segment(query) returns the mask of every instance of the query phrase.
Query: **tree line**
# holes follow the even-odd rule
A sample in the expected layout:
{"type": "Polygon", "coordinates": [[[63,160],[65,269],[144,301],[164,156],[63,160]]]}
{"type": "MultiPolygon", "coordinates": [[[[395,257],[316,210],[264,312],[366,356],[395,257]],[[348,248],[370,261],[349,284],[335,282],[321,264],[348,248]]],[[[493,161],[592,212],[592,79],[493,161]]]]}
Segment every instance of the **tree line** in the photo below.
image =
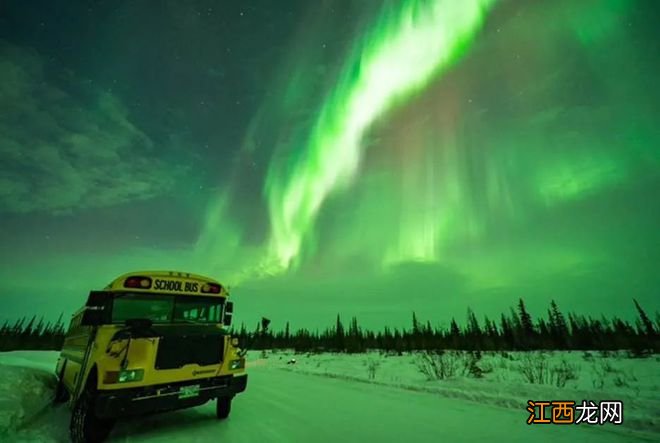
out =
{"type": "Polygon", "coordinates": [[[241,342],[251,349],[293,349],[298,352],[325,351],[356,353],[371,349],[377,349],[399,353],[414,350],[437,350],[441,349],[497,351],[556,350],[629,350],[638,356],[659,351],[660,314],[656,313],[656,320],[652,321],[637,301],[633,300],[638,315],[634,325],[618,317],[609,318],[597,318],[569,313],[565,316],[553,300],[545,315],[534,320],[521,298],[516,307],[494,319],[486,317],[480,322],[472,309],[468,308],[466,321],[461,326],[453,317],[448,327],[433,327],[430,322],[420,322],[415,312],[412,313],[412,322],[409,329],[385,328],[381,331],[375,332],[361,328],[354,316],[346,326],[338,313],[334,326],[321,332],[302,329],[292,332],[288,321],[283,331],[273,332],[258,326],[252,331],[248,331],[244,324],[235,332],[241,342]]]}
{"type": "Polygon", "coordinates": [[[55,323],[44,322],[43,316],[37,320],[35,315],[29,321],[25,317],[17,320],[11,325],[7,319],[0,329],[0,351],[27,350],[57,350],[61,349],[64,339],[65,331],[65,326],[62,321],[63,315],[62,313],[55,323]]]}
{"type": "MultiPolygon", "coordinates": [[[[660,313],[653,322],[637,301],[633,300],[637,315],[634,325],[618,317],[606,318],[597,318],[569,313],[565,316],[553,300],[545,315],[534,320],[526,307],[521,298],[516,307],[494,319],[485,317],[480,322],[473,310],[468,308],[465,323],[459,324],[453,317],[448,327],[433,327],[430,321],[421,322],[414,311],[410,327],[401,329],[388,327],[376,332],[361,327],[355,316],[345,325],[338,313],[334,325],[320,332],[301,329],[292,332],[288,320],[283,330],[274,332],[260,324],[250,332],[244,324],[230,331],[233,336],[237,336],[241,345],[250,349],[293,349],[299,352],[318,352],[325,351],[355,353],[376,349],[401,353],[405,351],[450,349],[463,350],[629,350],[638,355],[656,352],[660,349],[660,313]]],[[[29,320],[22,318],[11,324],[7,320],[0,329],[0,351],[23,350],[59,350],[62,346],[66,329],[61,316],[55,323],[47,322],[34,316],[29,320]]]]}

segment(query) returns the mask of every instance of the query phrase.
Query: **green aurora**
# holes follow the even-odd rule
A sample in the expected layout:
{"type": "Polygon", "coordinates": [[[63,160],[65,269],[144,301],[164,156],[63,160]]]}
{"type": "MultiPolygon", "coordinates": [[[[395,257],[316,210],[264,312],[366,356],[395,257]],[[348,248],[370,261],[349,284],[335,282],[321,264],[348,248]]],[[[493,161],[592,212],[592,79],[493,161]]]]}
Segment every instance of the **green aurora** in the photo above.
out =
{"type": "MultiPolygon", "coordinates": [[[[302,239],[314,223],[315,217],[329,193],[355,176],[361,155],[361,143],[365,133],[377,118],[397,102],[403,102],[406,96],[421,89],[444,68],[467,49],[468,41],[483,22],[486,6],[491,1],[440,2],[408,1],[394,7],[386,8],[373,26],[358,42],[328,99],[321,107],[307,142],[291,165],[276,165],[270,169],[266,184],[269,202],[274,254],[278,265],[286,269],[299,253],[302,239]]],[[[423,242],[435,242],[422,234],[423,242]]]]}
{"type": "MultiPolygon", "coordinates": [[[[227,35],[296,25],[269,50],[264,48],[274,35],[253,34],[240,50],[225,50],[208,1],[189,9],[171,2],[155,28],[157,36],[172,22],[192,35],[175,59],[164,58],[174,80],[148,80],[127,69],[122,87],[106,73],[111,66],[135,66],[140,55],[126,50],[136,35],[117,27],[119,12],[101,16],[100,55],[87,71],[71,60],[45,61],[50,49],[21,41],[28,34],[0,35],[3,58],[0,103],[15,107],[20,118],[0,113],[0,155],[7,160],[0,171],[0,210],[3,214],[2,292],[11,307],[5,315],[10,318],[30,312],[35,303],[51,316],[73,310],[86,292],[129,270],[164,268],[209,274],[232,286],[240,319],[251,322],[263,314],[274,319],[276,328],[289,319],[294,326],[325,327],[338,312],[372,326],[409,324],[411,310],[439,324],[463,316],[468,305],[480,315],[497,315],[523,296],[534,313],[542,314],[552,298],[565,308],[593,314],[634,316],[631,299],[635,297],[651,312],[658,309],[660,222],[660,96],[655,73],[660,69],[658,33],[652,19],[655,3],[618,0],[571,2],[408,0],[400,2],[327,2],[312,6],[302,3],[273,22],[260,15],[251,26],[225,23],[227,35]],[[81,91],[67,87],[65,72],[97,83],[81,91]],[[238,90],[260,92],[228,98],[229,76],[238,90]],[[205,72],[204,94],[194,87],[197,72],[205,72]],[[229,111],[217,103],[226,102],[245,107],[229,111]],[[202,20],[191,12],[210,10],[202,20]]],[[[124,3],[118,10],[136,18],[147,12],[124,3]]],[[[137,45],[151,49],[159,42],[142,36],[137,45]]]]}

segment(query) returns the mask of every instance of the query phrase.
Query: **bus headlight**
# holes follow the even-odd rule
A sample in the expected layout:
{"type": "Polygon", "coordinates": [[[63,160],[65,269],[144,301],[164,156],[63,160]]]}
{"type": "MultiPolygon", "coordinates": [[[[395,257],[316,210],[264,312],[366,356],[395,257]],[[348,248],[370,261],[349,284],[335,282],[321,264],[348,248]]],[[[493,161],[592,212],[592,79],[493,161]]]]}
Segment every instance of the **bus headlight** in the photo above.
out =
{"type": "Polygon", "coordinates": [[[109,371],[106,372],[104,378],[104,382],[108,384],[117,383],[139,382],[143,379],[144,373],[144,369],[129,369],[131,370],[109,371]]]}
{"type": "Polygon", "coordinates": [[[230,370],[234,370],[244,368],[245,366],[245,359],[239,359],[235,360],[231,360],[230,363],[230,370]]]}

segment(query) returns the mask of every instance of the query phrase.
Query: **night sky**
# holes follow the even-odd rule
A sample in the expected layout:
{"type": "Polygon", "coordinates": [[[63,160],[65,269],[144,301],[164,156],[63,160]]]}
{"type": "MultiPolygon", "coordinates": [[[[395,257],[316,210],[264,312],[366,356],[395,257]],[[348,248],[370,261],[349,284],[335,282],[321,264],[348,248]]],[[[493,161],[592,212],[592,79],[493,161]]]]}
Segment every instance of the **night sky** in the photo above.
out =
{"type": "Polygon", "coordinates": [[[53,318],[79,308],[89,290],[99,289],[121,273],[146,269],[172,269],[209,275],[231,286],[238,320],[251,324],[265,314],[278,329],[289,319],[294,327],[325,328],[338,312],[370,327],[409,325],[413,309],[420,319],[443,325],[453,316],[462,321],[469,305],[478,315],[499,315],[523,296],[532,314],[543,315],[552,298],[565,310],[634,318],[633,296],[651,313],[660,308],[660,2],[616,0],[455,0],[350,1],[346,0],[33,1],[9,0],[0,5],[0,319],[37,313],[53,318]]]}

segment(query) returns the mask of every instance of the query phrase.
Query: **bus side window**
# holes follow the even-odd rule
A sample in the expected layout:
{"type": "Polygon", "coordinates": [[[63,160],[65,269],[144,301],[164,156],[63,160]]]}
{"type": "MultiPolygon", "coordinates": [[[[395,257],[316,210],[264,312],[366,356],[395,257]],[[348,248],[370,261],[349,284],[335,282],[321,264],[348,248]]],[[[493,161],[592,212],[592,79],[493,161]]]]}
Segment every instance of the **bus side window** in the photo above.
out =
{"type": "Polygon", "coordinates": [[[76,330],[78,325],[77,326],[78,321],[78,317],[76,316],[74,316],[71,321],[71,322],[68,333],[69,332],[70,333],[76,330]]]}
{"type": "Polygon", "coordinates": [[[79,314],[74,316],[71,321],[68,329],[67,334],[70,334],[78,330],[80,326],[82,315],[82,313],[79,314]]]}

